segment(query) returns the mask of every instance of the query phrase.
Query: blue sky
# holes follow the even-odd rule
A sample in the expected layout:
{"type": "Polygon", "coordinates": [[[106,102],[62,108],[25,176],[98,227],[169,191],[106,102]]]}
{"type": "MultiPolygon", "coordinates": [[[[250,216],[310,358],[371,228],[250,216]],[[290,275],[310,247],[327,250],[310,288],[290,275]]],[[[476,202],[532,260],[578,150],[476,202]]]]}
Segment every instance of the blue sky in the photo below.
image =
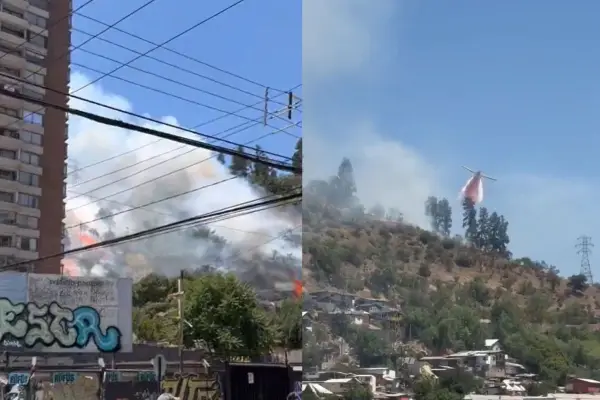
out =
{"type": "MultiPolygon", "coordinates": [[[[600,195],[600,170],[596,155],[600,142],[600,82],[597,78],[600,65],[600,53],[595,49],[600,32],[596,19],[600,6],[597,2],[528,1],[483,2],[458,0],[454,2],[337,0],[325,2],[305,1],[303,44],[304,49],[305,151],[307,174],[311,177],[333,172],[342,155],[349,155],[356,165],[360,195],[368,203],[381,202],[389,206],[400,206],[410,221],[424,225],[423,202],[428,194],[447,196],[458,209],[458,191],[469,176],[460,165],[481,169],[500,180],[487,185],[484,206],[504,214],[510,222],[511,248],[517,256],[528,256],[554,264],[565,274],[578,273],[579,261],[574,248],[577,236],[585,234],[597,237],[600,245],[600,217],[595,202],[600,195]]],[[[597,264],[600,279],[600,257],[592,256],[592,267],[597,264]]]]}
{"type": "MultiPolygon", "coordinates": [[[[248,0],[170,43],[167,47],[228,71],[265,85],[284,90],[301,83],[301,5],[299,1],[284,2],[273,0],[248,0]]],[[[188,0],[177,1],[177,7],[167,0],[157,0],[116,27],[157,43],[161,43],[232,3],[224,1],[207,3],[188,0]]],[[[256,95],[249,95],[144,57],[131,65],[248,105],[258,102],[264,94],[264,88],[168,52],[160,48],[149,55],[256,95]]],[[[191,127],[219,116],[223,113],[145,89],[108,77],[99,82],[103,90],[125,97],[133,106],[134,112],[148,114],[153,117],[174,116],[181,125],[191,127]]],[[[113,75],[149,86],[229,112],[239,109],[243,106],[124,67],[113,75]]],[[[113,0],[96,0],[78,12],[110,24],[142,5],[147,0],[137,0],[125,2],[113,0]]],[[[90,67],[106,73],[119,65],[77,49],[72,55],[72,72],[80,72],[93,79],[101,75],[86,68],[90,67]]],[[[95,38],[81,48],[125,63],[137,55],[95,38]]],[[[90,37],[76,30],[97,34],[105,26],[74,14],[72,42],[75,47],[90,37]]],[[[278,134],[261,141],[260,145],[265,149],[290,156],[296,139],[284,134],[278,134]]],[[[154,46],[110,29],[100,37],[144,53],[154,46]]],[[[231,116],[202,128],[204,133],[213,135],[247,120],[231,116]]],[[[268,132],[269,128],[258,126],[230,138],[240,142],[248,141],[268,132]]],[[[262,116],[259,110],[248,109],[240,114],[253,119],[262,116]]],[[[284,121],[273,121],[274,126],[281,128],[287,125],[284,121]]],[[[85,2],[76,0],[73,5],[74,10],[85,2]]],[[[299,129],[289,129],[299,135],[299,129]]],[[[272,104],[271,111],[279,106],[272,104]]]]}

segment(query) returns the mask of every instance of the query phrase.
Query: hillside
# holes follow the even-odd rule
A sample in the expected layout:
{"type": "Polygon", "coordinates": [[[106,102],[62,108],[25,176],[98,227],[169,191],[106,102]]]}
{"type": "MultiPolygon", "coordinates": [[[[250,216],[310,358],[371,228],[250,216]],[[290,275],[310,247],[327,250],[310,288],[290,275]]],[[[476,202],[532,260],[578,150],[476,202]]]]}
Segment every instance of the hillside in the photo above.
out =
{"type": "MultiPolygon", "coordinates": [[[[557,268],[525,258],[513,259],[508,248],[508,222],[498,215],[494,217],[499,225],[488,232],[488,241],[484,243],[474,226],[466,222],[466,239],[423,230],[402,222],[401,210],[383,210],[379,205],[366,212],[356,196],[352,167],[348,160],[343,160],[337,175],[326,181],[311,181],[304,190],[303,261],[305,286],[310,290],[333,288],[362,296],[386,299],[403,309],[403,323],[431,354],[452,350],[475,349],[486,338],[497,337],[513,357],[520,359],[530,370],[553,384],[559,384],[569,372],[599,377],[595,371],[600,365],[600,334],[596,333],[597,312],[600,308],[600,291],[597,287],[588,285],[583,276],[561,277],[557,268]],[[482,320],[492,321],[486,325],[480,324],[482,320]]],[[[469,209],[467,204],[465,215],[471,214],[472,220],[487,211],[469,209]]],[[[433,218],[432,224],[440,233],[440,224],[433,218]]]]}

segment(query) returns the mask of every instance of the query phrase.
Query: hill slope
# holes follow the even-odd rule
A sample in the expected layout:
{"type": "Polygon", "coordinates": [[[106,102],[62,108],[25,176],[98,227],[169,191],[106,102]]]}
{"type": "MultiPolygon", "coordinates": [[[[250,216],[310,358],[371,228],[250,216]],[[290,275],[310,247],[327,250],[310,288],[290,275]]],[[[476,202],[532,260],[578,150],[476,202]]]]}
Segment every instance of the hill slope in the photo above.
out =
{"type": "Polygon", "coordinates": [[[560,384],[568,372],[599,377],[595,371],[600,365],[600,335],[595,333],[596,313],[600,307],[598,287],[588,285],[582,276],[560,277],[556,268],[526,259],[511,260],[509,251],[480,250],[463,239],[445,237],[403,223],[399,211],[365,210],[356,197],[351,164],[345,159],[337,175],[328,180],[309,183],[304,192],[304,206],[303,260],[305,285],[310,290],[332,287],[360,295],[384,298],[404,309],[404,326],[410,326],[411,331],[433,354],[449,350],[475,349],[487,338],[499,338],[511,355],[518,358],[531,370],[553,384],[560,384]],[[492,321],[486,327],[479,323],[482,319],[492,321]]]}

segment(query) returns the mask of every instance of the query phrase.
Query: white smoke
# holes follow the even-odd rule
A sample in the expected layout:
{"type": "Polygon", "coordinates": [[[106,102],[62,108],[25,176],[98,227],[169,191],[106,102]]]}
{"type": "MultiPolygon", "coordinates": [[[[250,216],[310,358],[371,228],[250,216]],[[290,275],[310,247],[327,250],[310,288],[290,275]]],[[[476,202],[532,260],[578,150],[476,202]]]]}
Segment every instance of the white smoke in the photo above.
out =
{"type": "MultiPolygon", "coordinates": [[[[69,120],[68,163],[70,172],[67,181],[66,224],[72,247],[80,246],[82,231],[101,239],[140,231],[184,218],[207,213],[265,196],[243,179],[232,178],[227,168],[219,163],[210,151],[199,149],[136,132],[99,124],[86,119],[71,115],[69,120]],[[213,186],[130,212],[121,211],[212,184],[213,186]],[[130,153],[89,168],[83,167],[138,148],[130,153]],[[144,183],[163,175],[167,176],[151,182],[144,183]],[[120,213],[110,218],[101,218],[114,213],[120,213]],[[103,201],[97,200],[119,192],[103,201]]],[[[166,234],[158,237],[87,252],[77,257],[76,263],[82,274],[138,274],[136,268],[174,274],[182,268],[193,268],[220,260],[223,268],[235,268],[233,259],[270,255],[275,251],[283,255],[291,254],[294,261],[300,263],[301,249],[278,235],[299,225],[300,217],[277,209],[238,217],[212,224],[210,228],[228,243],[224,246],[217,240],[193,238],[189,231],[166,234]]],[[[138,119],[72,98],[69,106],[181,136],[200,138],[176,129],[138,119]]],[[[92,85],[76,95],[131,112],[133,107],[124,97],[105,92],[99,85],[92,85]]],[[[91,80],[76,72],[71,78],[71,87],[80,88],[91,80]]],[[[168,116],[159,120],[177,125],[176,117],[168,116]]]]}

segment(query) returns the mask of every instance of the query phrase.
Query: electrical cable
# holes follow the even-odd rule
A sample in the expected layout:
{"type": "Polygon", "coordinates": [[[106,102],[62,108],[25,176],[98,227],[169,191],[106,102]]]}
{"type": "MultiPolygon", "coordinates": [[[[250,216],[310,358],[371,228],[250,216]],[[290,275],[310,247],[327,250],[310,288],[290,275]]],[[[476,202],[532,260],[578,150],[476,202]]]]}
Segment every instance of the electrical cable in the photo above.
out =
{"type": "MultiPolygon", "coordinates": [[[[146,181],[144,181],[134,186],[130,186],[118,192],[113,193],[98,200],[65,210],[65,213],[73,211],[93,204],[99,201],[124,193],[142,186],[149,183],[154,182],[165,177],[198,165],[211,159],[217,157],[214,155],[209,157],[169,172],[146,181]]],[[[144,172],[153,167],[162,163],[158,163],[147,168],[119,179],[120,180],[113,181],[103,186],[95,188],[89,191],[90,193],[127,179],[140,173],[144,172]]],[[[195,148],[189,151],[164,161],[166,162],[196,150],[195,148]]],[[[252,141],[257,141],[274,134],[270,132],[252,141]]],[[[68,200],[72,200],[81,196],[76,196],[68,200]]],[[[84,193],[85,196],[87,193],[84,193]]]]}
{"type": "Polygon", "coordinates": [[[141,209],[145,207],[153,205],[166,201],[170,200],[205,189],[216,186],[223,183],[230,181],[238,177],[234,176],[224,179],[193,189],[188,190],[184,192],[172,195],[140,205],[134,206],[130,209],[126,210],[122,210],[108,215],[104,215],[88,221],[66,227],[63,229],[67,230],[75,228],[79,228],[87,224],[110,218],[132,211],[141,209]]]}
{"type": "MultiPolygon", "coordinates": [[[[254,234],[274,238],[274,236],[268,234],[263,232],[255,231],[249,231],[236,228],[229,227],[221,225],[213,225],[216,227],[224,229],[236,231],[249,234],[254,234]]],[[[168,213],[153,209],[145,208],[139,208],[142,210],[147,212],[172,218],[179,218],[174,214],[168,213]]],[[[89,195],[84,195],[87,197],[94,198],[98,200],[102,200],[110,203],[125,207],[133,208],[135,206],[114,200],[102,199],[89,195]]],[[[75,194],[81,194],[76,192],[75,192],[68,189],[68,190],[75,194]]],[[[85,224],[85,222],[81,224],[85,224]]]]}
{"type": "MultiPolygon", "coordinates": [[[[75,169],[71,171],[69,171],[69,175],[79,172],[88,168],[93,167],[129,154],[133,153],[137,151],[164,140],[165,139],[158,139],[154,141],[141,146],[131,150],[110,157],[75,169]]],[[[238,113],[248,108],[249,107],[245,107],[238,110],[234,111],[227,115],[223,115],[204,122],[198,124],[189,129],[195,130],[201,127],[211,124],[227,117],[230,115],[238,113]]],[[[227,129],[213,136],[217,137],[229,131],[248,124],[248,122],[245,122],[232,128],[227,129]]],[[[290,89],[290,91],[294,90],[302,85],[300,84],[290,89]]],[[[255,106],[259,104],[263,103],[263,100],[253,104],[255,106]]],[[[246,130],[258,124],[254,124],[243,130],[246,130]]],[[[258,118],[253,121],[256,122],[260,121],[260,118],[258,118]]],[[[286,93],[284,93],[279,95],[280,96],[286,93]]]]}
{"type": "Polygon", "coordinates": [[[89,86],[99,81],[105,77],[111,75],[132,63],[147,55],[179,38],[202,25],[214,19],[240,4],[246,0],[237,0],[237,1],[222,9],[188,28],[183,31],[156,45],[142,54],[138,55],[129,61],[113,69],[109,72],[95,79],[88,83],[85,87],[89,86]]]}
{"type": "MultiPolygon", "coordinates": [[[[234,146],[238,146],[241,144],[221,139],[173,124],[162,121],[149,117],[92,100],[50,88],[43,85],[33,84],[29,83],[33,86],[39,87],[52,92],[71,97],[71,98],[124,114],[130,116],[179,130],[209,139],[214,139],[234,146]]],[[[35,99],[9,90],[4,88],[0,88],[0,93],[10,93],[10,96],[17,98],[36,104],[41,104],[45,106],[42,109],[46,107],[56,108],[62,111],[71,113],[89,119],[91,119],[77,113],[81,113],[91,115],[108,120],[118,121],[123,124],[129,124],[116,119],[110,119],[99,115],[62,106],[52,104],[42,99],[35,99]]],[[[265,151],[265,154],[271,155],[283,159],[291,160],[292,158],[275,153],[265,151]]],[[[0,76],[9,77],[11,76],[0,71],[0,76]]],[[[20,79],[12,78],[18,81],[27,82],[20,79]]],[[[175,135],[167,134],[177,138],[181,137],[175,135]]],[[[250,121],[254,120],[246,118],[250,121]]],[[[221,111],[226,113],[228,111],[221,111]]]]}
{"type": "MultiPolygon", "coordinates": [[[[99,36],[119,23],[133,15],[152,3],[157,0],[149,0],[144,4],[111,25],[107,27],[96,35],[90,38],[72,49],[70,49],[64,54],[57,59],[53,60],[55,61],[61,58],[94,39],[95,37],[99,36]]],[[[199,26],[213,19],[239,4],[246,0],[238,0],[237,2],[204,19],[190,28],[189,28],[165,41],[163,44],[167,44],[172,41],[178,38],[199,26]]],[[[124,64],[101,76],[72,92],[71,95],[88,87],[91,85],[116,72],[125,66],[124,64]]],[[[146,54],[147,54],[161,47],[158,46],[147,51],[146,54]]],[[[127,63],[129,64],[142,57],[139,56],[131,60],[127,63]]],[[[26,78],[40,71],[43,67],[42,67],[35,72],[27,76],[26,78]]],[[[43,107],[29,114],[30,115],[43,109],[43,107]]]]}
{"type": "MultiPolygon", "coordinates": [[[[284,95],[288,91],[283,91],[279,89],[271,87],[250,79],[215,66],[200,60],[184,53],[176,51],[162,45],[163,50],[182,57],[220,72],[260,87],[264,89],[270,88],[284,95]]],[[[152,45],[156,46],[156,43],[140,36],[116,27],[110,27],[114,30],[152,45]]],[[[93,21],[102,25],[107,26],[107,23],[92,17],[77,12],[77,15],[86,19],[93,21]]],[[[214,83],[226,85],[221,82],[205,76],[201,76],[214,82],[214,83]]],[[[244,92],[252,96],[263,97],[250,92],[244,92]]],[[[241,89],[234,87],[229,87],[236,90],[241,90],[241,89]]],[[[288,105],[284,103],[278,103],[282,105],[288,105]]],[[[87,33],[74,29],[75,30],[87,34],[87,33]]],[[[148,56],[146,57],[153,59],[152,57],[148,56]]],[[[100,39],[102,40],[108,42],[104,39],[100,39]]],[[[160,62],[160,60],[155,60],[160,62]]]]}
{"type": "Polygon", "coordinates": [[[12,268],[24,265],[29,265],[34,263],[68,255],[87,251],[98,248],[107,247],[113,245],[130,241],[133,239],[145,238],[153,234],[167,232],[172,229],[198,222],[202,222],[208,219],[226,215],[240,211],[244,211],[285,202],[292,200],[296,200],[302,197],[302,192],[293,194],[282,196],[272,200],[266,200],[260,203],[230,207],[204,214],[184,219],[178,221],[153,228],[107,240],[90,245],[81,247],[42,257],[32,260],[28,260],[11,264],[0,268],[0,270],[8,270],[12,268]]]}
{"type": "MultiPolygon", "coordinates": [[[[107,77],[113,79],[120,81],[154,92],[179,100],[202,107],[207,109],[225,114],[229,114],[229,111],[200,102],[195,100],[172,93],[150,86],[139,83],[134,81],[109,74],[107,77]]],[[[142,70],[138,68],[133,68],[147,74],[159,76],[163,80],[171,81],[189,88],[226,100],[239,105],[247,106],[246,104],[214,93],[205,91],[205,90],[170,79],[151,72],[142,70]]],[[[86,69],[101,74],[106,73],[95,68],[94,68],[73,62],[72,61],[71,65],[86,69]]],[[[240,114],[234,114],[235,117],[247,120],[251,120],[251,118],[240,114]]],[[[282,120],[287,121],[289,120],[283,117],[277,117],[282,120]]],[[[265,111],[255,107],[250,107],[256,110],[265,111]]],[[[161,124],[168,126],[169,124],[161,122],[161,124]]],[[[80,101],[83,98],[79,98],[80,101]]],[[[127,66],[129,68],[133,67],[127,66]]]]}
{"type": "MultiPolygon", "coordinates": [[[[46,107],[54,108],[69,114],[77,115],[83,118],[91,120],[103,125],[111,126],[139,132],[142,133],[199,148],[202,148],[227,155],[234,156],[274,168],[301,174],[303,169],[286,164],[275,162],[231,149],[175,135],[149,128],[115,119],[104,117],[100,115],[72,108],[49,103],[49,102],[32,98],[18,93],[12,92],[4,88],[0,88],[0,94],[23,100],[46,107]]],[[[284,156],[278,155],[283,158],[289,158],[284,156]]]]}
{"type": "MultiPolygon", "coordinates": [[[[151,71],[130,65],[127,65],[127,68],[158,78],[165,81],[173,83],[216,98],[239,105],[250,107],[256,110],[263,112],[264,110],[254,106],[249,106],[246,104],[228,97],[182,82],[151,71]]],[[[122,64],[122,62],[113,58],[85,49],[79,49],[80,52],[86,53],[96,57],[104,59],[118,64],[122,64]]],[[[108,76],[111,78],[132,84],[143,88],[147,88],[147,86],[116,76],[108,76]]],[[[81,64],[72,62],[72,65],[77,66],[103,75],[104,72],[94,68],[81,64]]],[[[187,70],[173,64],[162,62],[181,71],[187,72],[187,70]]],[[[137,51],[124,46],[119,46],[137,54],[137,51]]],[[[285,103],[273,101],[275,103],[287,106],[285,103]]],[[[213,110],[224,112],[224,111],[212,107],[213,110]]],[[[262,96],[252,94],[256,97],[260,97],[262,96]]],[[[288,120],[280,116],[280,119],[288,120]]],[[[199,105],[204,106],[203,104],[199,103],[199,105]]],[[[199,74],[193,73],[196,75],[201,75],[199,74]]],[[[188,101],[192,100],[184,99],[188,101]]]]}
{"type": "MultiPolygon", "coordinates": [[[[194,148],[166,159],[118,179],[107,183],[99,187],[94,188],[81,195],[65,199],[69,201],[99,190],[138,175],[151,169],[158,166],[163,165],[180,157],[198,150],[194,148]]],[[[152,156],[134,163],[91,178],[81,182],[74,183],[71,187],[76,187],[111,175],[140,165],[144,163],[161,157],[165,155],[182,149],[189,146],[183,145],[163,153],[152,156]]],[[[158,179],[164,177],[202,163],[216,157],[216,154],[181,169],[176,170],[155,178],[158,179]]],[[[280,129],[263,135],[258,138],[248,142],[246,144],[252,143],[274,134],[279,133],[280,129]]],[[[249,128],[244,128],[230,134],[228,137],[241,132],[249,128]]],[[[153,180],[144,182],[147,183],[153,181],[153,180]]]]}

